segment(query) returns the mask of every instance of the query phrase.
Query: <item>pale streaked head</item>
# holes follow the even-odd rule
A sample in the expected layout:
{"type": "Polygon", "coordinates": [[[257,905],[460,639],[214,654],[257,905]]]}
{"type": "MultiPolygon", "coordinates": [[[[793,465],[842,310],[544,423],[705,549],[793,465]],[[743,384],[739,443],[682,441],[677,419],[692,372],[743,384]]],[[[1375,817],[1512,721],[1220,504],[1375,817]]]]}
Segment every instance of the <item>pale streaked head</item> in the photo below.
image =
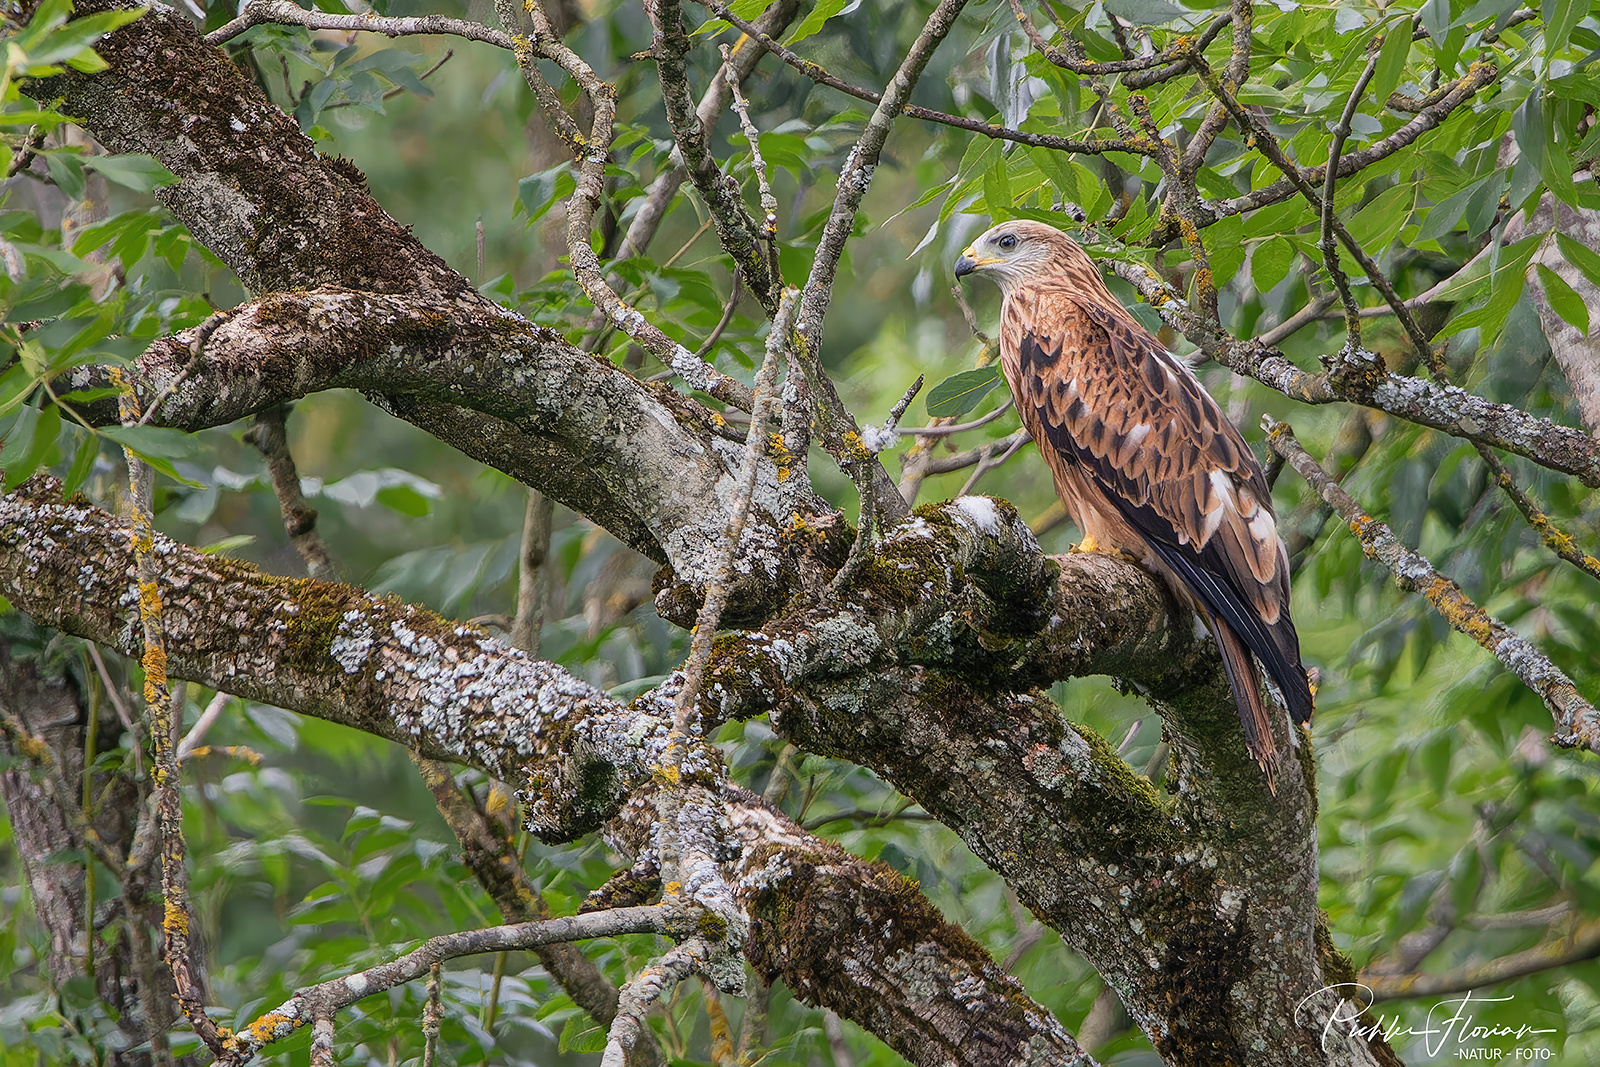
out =
{"type": "Polygon", "coordinates": [[[1098,269],[1076,243],[1062,231],[1043,223],[1029,220],[1016,220],[996,225],[981,235],[965,249],[955,265],[955,275],[959,277],[975,273],[983,274],[993,279],[1005,295],[1024,282],[1051,275],[1068,275],[1081,288],[1091,291],[1103,288],[1098,269]]]}

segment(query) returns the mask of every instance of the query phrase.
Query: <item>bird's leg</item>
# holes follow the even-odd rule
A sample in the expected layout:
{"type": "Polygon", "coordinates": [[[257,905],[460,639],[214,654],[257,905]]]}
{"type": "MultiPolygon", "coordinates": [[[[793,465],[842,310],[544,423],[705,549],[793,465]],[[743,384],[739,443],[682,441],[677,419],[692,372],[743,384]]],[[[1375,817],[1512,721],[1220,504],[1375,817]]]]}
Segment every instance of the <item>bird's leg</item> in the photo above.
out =
{"type": "Polygon", "coordinates": [[[1141,559],[1121,548],[1110,545],[1101,545],[1092,534],[1085,534],[1077,544],[1069,549],[1069,553],[1097,553],[1107,555],[1135,565],[1141,565],[1141,559]]]}

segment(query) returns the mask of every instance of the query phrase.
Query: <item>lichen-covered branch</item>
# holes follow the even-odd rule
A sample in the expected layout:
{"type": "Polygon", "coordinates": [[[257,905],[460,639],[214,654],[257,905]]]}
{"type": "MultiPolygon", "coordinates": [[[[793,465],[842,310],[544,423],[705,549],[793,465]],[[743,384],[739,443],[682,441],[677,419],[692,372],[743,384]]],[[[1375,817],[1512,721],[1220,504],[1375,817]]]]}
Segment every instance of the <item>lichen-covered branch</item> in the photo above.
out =
{"type": "MultiPolygon", "coordinates": [[[[589,357],[523,319],[489,305],[470,314],[414,297],[333,289],[271,295],[232,310],[208,341],[206,366],[170,394],[156,422],[188,430],[215,426],[327,388],[357,388],[392,412],[603,524],[625,543],[673,566],[682,579],[699,583],[711,577],[728,514],[712,504],[730,504],[740,448],[713,431],[709,412],[666,388],[644,386],[625,372],[589,357]]],[[[829,510],[800,479],[780,479],[772,462],[762,457],[754,500],[758,526],[772,533],[791,516],[829,510]]],[[[186,366],[189,331],[154,342],[138,361],[143,394],[159,393],[186,366]]],[[[768,581],[789,564],[778,556],[757,554],[742,561],[768,581]]],[[[108,406],[86,412],[92,421],[107,421],[115,416],[108,406]]],[[[771,586],[747,580],[748,593],[771,586]]]]}
{"type": "Polygon", "coordinates": [[[654,31],[653,53],[657,62],[667,117],[690,179],[714,221],[721,246],[732,256],[746,284],[770,316],[776,314],[783,285],[782,277],[773,274],[773,263],[763,239],[764,228],[755,221],[740,196],[739,183],[725,175],[711,152],[689,88],[686,61],[691,42],[683,26],[678,0],[654,0],[646,5],[654,31]]]}
{"type": "Polygon", "coordinates": [[[1302,403],[1316,405],[1339,402],[1354,402],[1466,440],[1521,455],[1546,468],[1576,477],[1586,485],[1600,488],[1600,441],[1578,430],[1529,413],[1512,405],[1494,402],[1459,387],[1387,371],[1379,363],[1360,354],[1337,353],[1328,358],[1330,370],[1318,374],[1302,370],[1264,339],[1232,340],[1215,333],[1201,318],[1186,309],[1156,273],[1136,264],[1123,266],[1117,270],[1172,324],[1222,364],[1302,403]]]}
{"type": "Polygon", "coordinates": [[[1572,681],[1539,650],[1468,599],[1457,584],[1437,572],[1425,558],[1403,545],[1386,525],[1374,519],[1328,475],[1298,443],[1290,425],[1264,418],[1269,443],[1347,523],[1353,535],[1361,541],[1364,553],[1388,567],[1400,588],[1423,594],[1453,628],[1469,636],[1495,656],[1545,702],[1555,718],[1555,741],[1561,745],[1600,751],[1600,712],[1578,692],[1572,681]]]}
{"type": "Polygon", "coordinates": [[[435,936],[416,949],[389,962],[297,991],[289,1000],[262,1015],[228,1039],[216,1062],[227,1067],[239,1067],[270,1043],[287,1038],[317,1018],[331,1018],[334,1013],[372,995],[427,975],[434,964],[463,956],[532,948],[552,943],[633,933],[664,933],[675,923],[670,907],[646,905],[435,936]]]}
{"type": "Polygon", "coordinates": [[[515,43],[511,36],[476,22],[436,15],[416,17],[382,17],[372,14],[341,14],[308,10],[288,0],[250,0],[240,12],[239,16],[205,36],[206,43],[217,45],[224,44],[255,26],[265,24],[297,25],[309,28],[380,33],[390,37],[418,35],[449,35],[489,44],[508,50],[514,49],[515,43]]]}

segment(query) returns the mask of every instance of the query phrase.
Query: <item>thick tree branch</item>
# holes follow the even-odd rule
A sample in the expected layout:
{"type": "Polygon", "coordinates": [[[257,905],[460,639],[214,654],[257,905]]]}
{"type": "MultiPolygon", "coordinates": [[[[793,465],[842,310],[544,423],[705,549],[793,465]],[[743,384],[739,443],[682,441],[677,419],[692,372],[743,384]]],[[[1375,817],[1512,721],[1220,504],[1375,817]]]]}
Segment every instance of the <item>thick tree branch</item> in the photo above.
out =
{"type": "MultiPolygon", "coordinates": [[[[206,366],[169,395],[157,422],[190,431],[223,424],[324,389],[358,388],[390,411],[594,519],[631,546],[671,565],[685,581],[703,582],[714,568],[728,513],[708,503],[731,504],[740,449],[713,432],[708,411],[663,387],[648,387],[606,362],[593,359],[513,314],[486,304],[467,311],[413,297],[332,290],[272,295],[231,311],[208,341],[206,366]]],[[[800,479],[780,480],[771,461],[762,460],[754,503],[760,526],[772,533],[792,516],[828,510],[800,479]]],[[[153,343],[138,362],[145,394],[160,393],[186,367],[190,331],[153,343]]],[[[763,578],[744,582],[746,596],[767,588],[788,563],[776,556],[746,560],[763,578]]],[[[108,407],[86,412],[94,422],[113,418],[108,407]]]]}

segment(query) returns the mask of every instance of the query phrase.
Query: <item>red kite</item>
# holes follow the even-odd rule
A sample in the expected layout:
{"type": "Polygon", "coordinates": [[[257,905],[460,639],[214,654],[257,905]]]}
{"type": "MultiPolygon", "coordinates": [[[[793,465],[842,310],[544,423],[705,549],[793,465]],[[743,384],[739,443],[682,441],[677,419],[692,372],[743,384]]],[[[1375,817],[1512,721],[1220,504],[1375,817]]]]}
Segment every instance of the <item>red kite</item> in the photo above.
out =
{"type": "Polygon", "coordinates": [[[956,276],[983,272],[1002,289],[1000,360],[1024,424],[1051,468],[1059,497],[1084,535],[1081,549],[1125,552],[1163,576],[1180,601],[1200,612],[1217,641],[1250,753],[1261,765],[1275,791],[1276,749],[1253,655],[1264,665],[1296,724],[1310,720],[1314,706],[1290,613],[1287,551],[1277,531],[1265,476],[1252,451],[1186,365],[1137,323],[1108,290],[1092,260],[1067,235],[1041,222],[1017,221],[994,226],[972,243],[956,263],[956,276]]]}

